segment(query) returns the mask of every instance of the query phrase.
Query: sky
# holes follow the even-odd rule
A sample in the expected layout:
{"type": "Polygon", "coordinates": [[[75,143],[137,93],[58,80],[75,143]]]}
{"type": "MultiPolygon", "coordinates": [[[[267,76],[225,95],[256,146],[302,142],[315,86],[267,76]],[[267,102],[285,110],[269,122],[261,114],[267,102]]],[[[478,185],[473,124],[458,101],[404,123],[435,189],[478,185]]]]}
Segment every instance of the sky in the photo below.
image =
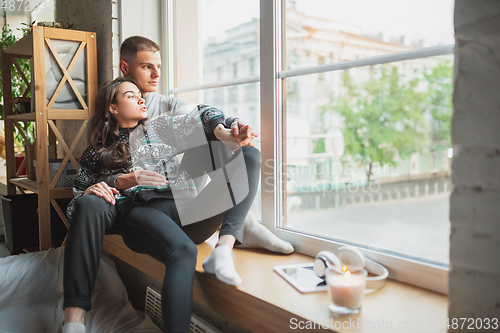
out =
{"type": "MultiPolygon", "coordinates": [[[[447,44],[454,44],[453,19],[453,12],[454,0],[297,0],[297,9],[308,15],[360,26],[365,34],[376,34],[382,31],[393,37],[404,35],[416,40],[425,39],[430,45],[447,44]]],[[[255,18],[259,16],[259,0],[199,0],[201,5],[200,12],[202,22],[201,27],[205,41],[209,35],[222,38],[225,30],[255,18]]]]}

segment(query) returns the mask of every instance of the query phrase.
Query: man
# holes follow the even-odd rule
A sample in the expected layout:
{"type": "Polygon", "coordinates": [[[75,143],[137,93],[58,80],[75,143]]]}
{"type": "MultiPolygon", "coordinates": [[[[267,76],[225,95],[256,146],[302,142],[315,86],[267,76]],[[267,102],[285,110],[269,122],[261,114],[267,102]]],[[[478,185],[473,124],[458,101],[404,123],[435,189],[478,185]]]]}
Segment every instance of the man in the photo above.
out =
{"type": "MultiPolygon", "coordinates": [[[[169,113],[173,115],[180,110],[188,110],[184,108],[180,108],[186,104],[179,99],[165,96],[156,93],[161,73],[161,62],[160,47],[154,42],[144,37],[138,36],[133,36],[126,39],[121,45],[119,66],[123,75],[133,77],[137,82],[143,93],[147,110],[148,117],[153,118],[163,113],[169,113]]],[[[237,247],[244,248],[264,248],[270,251],[288,254],[293,252],[293,245],[278,238],[256,220],[250,212],[245,220],[244,237],[243,243],[237,247]]],[[[119,187],[130,187],[136,185],[140,181],[150,180],[154,182],[155,173],[146,173],[138,174],[130,173],[108,178],[106,182],[111,186],[116,184],[125,185],[119,187]]],[[[237,136],[242,132],[246,132],[247,139],[242,142],[241,147],[248,144],[254,145],[251,141],[257,136],[245,122],[239,118],[230,117],[226,118],[226,125],[231,128],[233,136],[237,136]]],[[[224,150],[225,146],[221,145],[220,158],[228,158],[231,153],[228,149],[224,150]]]]}

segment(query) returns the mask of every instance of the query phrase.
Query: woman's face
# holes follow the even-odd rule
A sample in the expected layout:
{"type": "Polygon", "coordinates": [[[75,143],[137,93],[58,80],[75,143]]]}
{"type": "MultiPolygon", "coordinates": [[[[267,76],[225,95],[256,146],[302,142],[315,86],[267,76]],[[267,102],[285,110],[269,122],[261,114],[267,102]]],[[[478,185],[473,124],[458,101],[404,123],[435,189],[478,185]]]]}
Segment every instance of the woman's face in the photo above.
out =
{"type": "Polygon", "coordinates": [[[116,99],[116,103],[111,104],[109,110],[115,117],[117,122],[121,128],[135,127],[139,121],[147,117],[147,112],[141,92],[136,85],[130,82],[124,82],[119,85],[116,99]]]}

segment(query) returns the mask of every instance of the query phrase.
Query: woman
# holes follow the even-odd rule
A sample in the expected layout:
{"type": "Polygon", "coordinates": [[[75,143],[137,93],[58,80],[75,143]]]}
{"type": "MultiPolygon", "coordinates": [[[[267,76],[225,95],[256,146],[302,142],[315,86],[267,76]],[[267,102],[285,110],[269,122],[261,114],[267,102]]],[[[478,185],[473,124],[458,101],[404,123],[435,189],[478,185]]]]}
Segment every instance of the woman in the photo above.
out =
{"type": "Polygon", "coordinates": [[[197,250],[195,244],[205,241],[221,225],[219,239],[213,252],[203,263],[204,271],[216,275],[221,281],[235,286],[242,282],[234,267],[231,254],[233,245],[241,243],[243,235],[243,222],[256,194],[260,171],[261,159],[260,152],[252,146],[243,146],[227,161],[226,166],[240,158],[245,168],[247,177],[241,181],[247,187],[246,196],[237,202],[233,200],[232,208],[213,216],[207,215],[202,219],[188,221],[181,216],[187,212],[203,210],[209,200],[214,201],[213,190],[218,184],[209,183],[197,196],[192,178],[188,170],[198,174],[202,170],[213,171],[213,160],[200,159],[200,165],[195,166],[178,164],[176,157],[178,153],[199,154],[200,129],[208,143],[219,140],[233,149],[246,142],[247,134],[244,130],[236,140],[224,125],[224,116],[221,111],[204,105],[198,106],[189,114],[172,117],[162,116],[146,122],[146,109],[139,89],[133,80],[128,78],[119,78],[104,85],[99,89],[90,139],[91,145],[82,155],[80,166],[74,185],[74,198],[68,208],[68,216],[71,221],[65,252],[64,273],[64,294],[65,322],[63,332],[84,332],[85,313],[91,308],[90,298],[98,268],[104,235],[111,233],[120,233],[126,245],[134,251],[148,254],[166,264],[166,272],[162,288],[162,306],[165,332],[188,332],[191,313],[192,285],[196,262],[197,250]],[[104,182],[97,182],[100,177],[127,171],[135,172],[138,185],[131,187],[126,184],[116,184],[111,188],[104,182]],[[179,166],[174,177],[169,177],[146,169],[152,160],[165,166],[179,166]],[[152,153],[153,158],[146,156],[148,151],[152,153]],[[178,207],[182,207],[184,212],[179,212],[178,207]],[[130,133],[134,133],[134,138],[130,138],[130,133]]]}

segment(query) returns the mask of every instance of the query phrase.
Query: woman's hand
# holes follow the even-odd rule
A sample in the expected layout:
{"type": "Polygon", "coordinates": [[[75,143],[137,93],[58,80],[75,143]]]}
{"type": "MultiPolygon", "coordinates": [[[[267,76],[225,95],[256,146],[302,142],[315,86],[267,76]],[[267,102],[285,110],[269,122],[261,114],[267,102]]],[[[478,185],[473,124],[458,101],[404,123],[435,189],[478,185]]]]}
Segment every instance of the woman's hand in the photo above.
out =
{"type": "Polygon", "coordinates": [[[233,135],[232,130],[230,129],[226,129],[221,123],[214,129],[214,135],[221,141],[229,148],[234,152],[240,148],[244,146],[250,146],[255,147],[255,144],[252,142],[253,138],[257,136],[252,130],[248,124],[240,128],[237,136],[233,135]]]}
{"type": "Polygon", "coordinates": [[[113,206],[116,202],[115,199],[114,194],[118,194],[119,192],[117,189],[109,186],[104,182],[100,182],[91,186],[86,189],[83,195],[87,195],[92,194],[102,197],[108,202],[110,202],[113,206]]]}
{"type": "Polygon", "coordinates": [[[153,171],[143,170],[136,170],[132,172],[125,174],[121,174],[116,178],[115,183],[116,188],[121,189],[127,189],[134,186],[141,185],[150,185],[155,186],[164,185],[168,183],[165,176],[159,174],[153,171]]]}

